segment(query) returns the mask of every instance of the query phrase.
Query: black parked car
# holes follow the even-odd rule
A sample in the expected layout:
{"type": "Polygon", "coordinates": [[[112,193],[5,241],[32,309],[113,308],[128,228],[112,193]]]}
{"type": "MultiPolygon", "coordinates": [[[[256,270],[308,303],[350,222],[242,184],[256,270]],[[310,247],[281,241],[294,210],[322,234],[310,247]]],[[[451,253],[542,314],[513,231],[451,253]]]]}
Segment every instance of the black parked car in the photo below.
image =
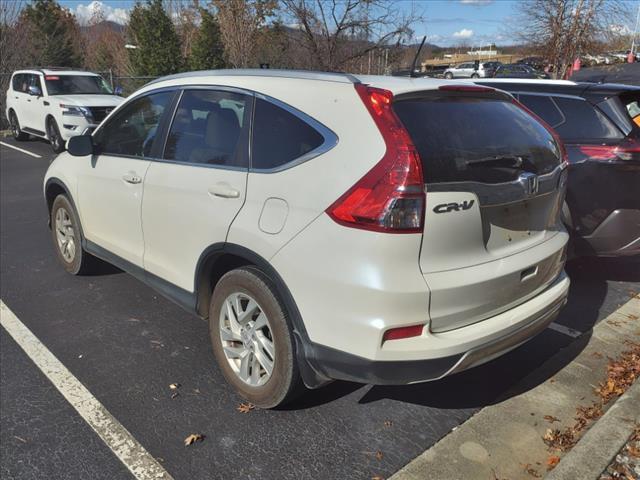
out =
{"type": "Polygon", "coordinates": [[[556,130],[565,144],[570,165],[567,195],[563,216],[574,239],[573,245],[577,255],[611,256],[640,254],[640,87],[612,84],[577,83],[565,81],[534,81],[483,80],[478,83],[508,91],[556,130]]]}
{"type": "Polygon", "coordinates": [[[523,64],[508,64],[497,67],[493,76],[495,78],[516,78],[533,79],[548,78],[548,75],[543,72],[539,72],[530,66],[523,64]]]}

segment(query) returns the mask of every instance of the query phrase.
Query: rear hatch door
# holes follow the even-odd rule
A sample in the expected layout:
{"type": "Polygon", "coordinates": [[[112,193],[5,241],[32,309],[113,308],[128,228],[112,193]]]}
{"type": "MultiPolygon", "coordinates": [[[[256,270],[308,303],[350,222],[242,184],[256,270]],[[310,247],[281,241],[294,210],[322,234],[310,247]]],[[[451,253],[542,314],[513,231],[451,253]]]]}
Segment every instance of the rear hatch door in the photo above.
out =
{"type": "Polygon", "coordinates": [[[549,130],[502,92],[480,87],[445,88],[445,89],[399,95],[394,99],[394,109],[409,132],[421,158],[427,193],[427,203],[420,266],[431,291],[430,312],[432,332],[446,331],[480,321],[526,301],[550,285],[562,269],[566,236],[550,242],[562,230],[559,215],[563,200],[566,170],[561,147],[549,130]]]}

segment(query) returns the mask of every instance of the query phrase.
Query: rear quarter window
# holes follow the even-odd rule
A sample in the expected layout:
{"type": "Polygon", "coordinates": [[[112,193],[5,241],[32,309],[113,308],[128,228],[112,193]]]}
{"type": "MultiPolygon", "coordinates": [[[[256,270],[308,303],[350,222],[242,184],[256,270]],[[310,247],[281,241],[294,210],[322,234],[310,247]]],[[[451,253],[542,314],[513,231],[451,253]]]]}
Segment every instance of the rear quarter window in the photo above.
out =
{"type": "Polygon", "coordinates": [[[550,127],[555,127],[563,122],[564,118],[562,113],[550,97],[539,95],[525,95],[523,94],[519,96],[519,101],[545,121],[550,127]]]}
{"type": "Polygon", "coordinates": [[[560,153],[554,138],[548,130],[522,109],[511,102],[502,99],[447,96],[435,97],[399,99],[394,103],[394,109],[409,132],[421,158],[426,183],[473,181],[488,183],[499,183],[515,180],[523,170],[539,174],[550,173],[560,162],[560,153]],[[504,158],[504,162],[499,161],[493,162],[493,158],[504,158]]]}
{"type": "Polygon", "coordinates": [[[321,146],[324,142],[324,138],[317,130],[297,116],[273,103],[262,99],[257,99],[255,106],[251,165],[252,169],[267,170],[278,168],[290,163],[321,146]]]}

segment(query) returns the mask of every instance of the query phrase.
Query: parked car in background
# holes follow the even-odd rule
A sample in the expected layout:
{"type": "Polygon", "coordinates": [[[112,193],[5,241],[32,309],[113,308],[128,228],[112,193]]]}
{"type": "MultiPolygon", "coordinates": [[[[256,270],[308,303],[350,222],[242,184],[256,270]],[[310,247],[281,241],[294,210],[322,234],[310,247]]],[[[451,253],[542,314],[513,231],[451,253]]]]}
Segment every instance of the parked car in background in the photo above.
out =
{"type": "Polygon", "coordinates": [[[532,79],[549,78],[546,73],[537,71],[530,66],[522,64],[523,65],[515,64],[505,64],[507,65],[502,65],[497,68],[493,76],[495,78],[523,78],[532,79]]]}
{"type": "Polygon", "coordinates": [[[494,80],[481,83],[508,91],[540,117],[558,133],[564,142],[568,153],[570,166],[568,190],[564,215],[566,223],[573,235],[575,254],[606,256],[640,254],[640,87],[611,84],[577,83],[569,81],[522,81],[494,80]]]}
{"type": "Polygon", "coordinates": [[[444,78],[448,79],[459,78],[487,78],[491,77],[494,71],[494,67],[493,67],[487,63],[475,62],[465,62],[453,67],[447,68],[444,72],[444,78]]]}
{"type": "Polygon", "coordinates": [[[106,81],[100,76],[90,72],[51,68],[19,70],[13,73],[9,87],[6,93],[6,113],[14,137],[18,140],[24,140],[31,135],[49,140],[55,152],[59,153],[64,150],[66,141],[73,136],[83,134],[87,128],[95,127],[124,99],[114,93],[106,81]]]}
{"type": "Polygon", "coordinates": [[[546,63],[543,57],[529,56],[521,59],[516,62],[516,64],[521,65],[527,65],[538,71],[543,70],[546,63]]]}
{"type": "Polygon", "coordinates": [[[441,80],[272,70],[225,70],[179,74],[155,80],[131,96],[91,135],[74,137],[45,173],[44,188],[56,254],[62,266],[72,275],[90,271],[92,255],[117,265],[208,321],[213,350],[222,374],[237,391],[259,407],[273,407],[294,398],[303,384],[315,388],[335,379],[377,384],[403,384],[438,379],[483,363],[514,348],[546,328],[566,301],[569,280],[563,271],[568,235],[558,215],[565,195],[566,167],[561,145],[552,132],[501,90],[441,80]]]}

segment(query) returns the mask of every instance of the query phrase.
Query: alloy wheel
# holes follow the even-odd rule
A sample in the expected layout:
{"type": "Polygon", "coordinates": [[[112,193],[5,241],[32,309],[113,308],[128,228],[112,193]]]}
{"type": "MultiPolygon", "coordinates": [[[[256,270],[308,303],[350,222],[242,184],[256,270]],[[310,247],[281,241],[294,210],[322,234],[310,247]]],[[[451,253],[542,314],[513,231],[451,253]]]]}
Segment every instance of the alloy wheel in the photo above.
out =
{"type": "Polygon", "coordinates": [[[76,237],[71,218],[69,214],[65,208],[61,207],[56,212],[55,221],[55,225],[57,244],[60,252],[65,261],[69,263],[73,262],[76,252],[76,237]]]}
{"type": "Polygon", "coordinates": [[[275,349],[271,327],[267,316],[255,299],[245,293],[237,292],[227,296],[221,309],[219,326],[222,345],[224,354],[231,368],[238,378],[248,385],[254,387],[262,386],[268,381],[273,372],[275,360],[275,349]]]}

